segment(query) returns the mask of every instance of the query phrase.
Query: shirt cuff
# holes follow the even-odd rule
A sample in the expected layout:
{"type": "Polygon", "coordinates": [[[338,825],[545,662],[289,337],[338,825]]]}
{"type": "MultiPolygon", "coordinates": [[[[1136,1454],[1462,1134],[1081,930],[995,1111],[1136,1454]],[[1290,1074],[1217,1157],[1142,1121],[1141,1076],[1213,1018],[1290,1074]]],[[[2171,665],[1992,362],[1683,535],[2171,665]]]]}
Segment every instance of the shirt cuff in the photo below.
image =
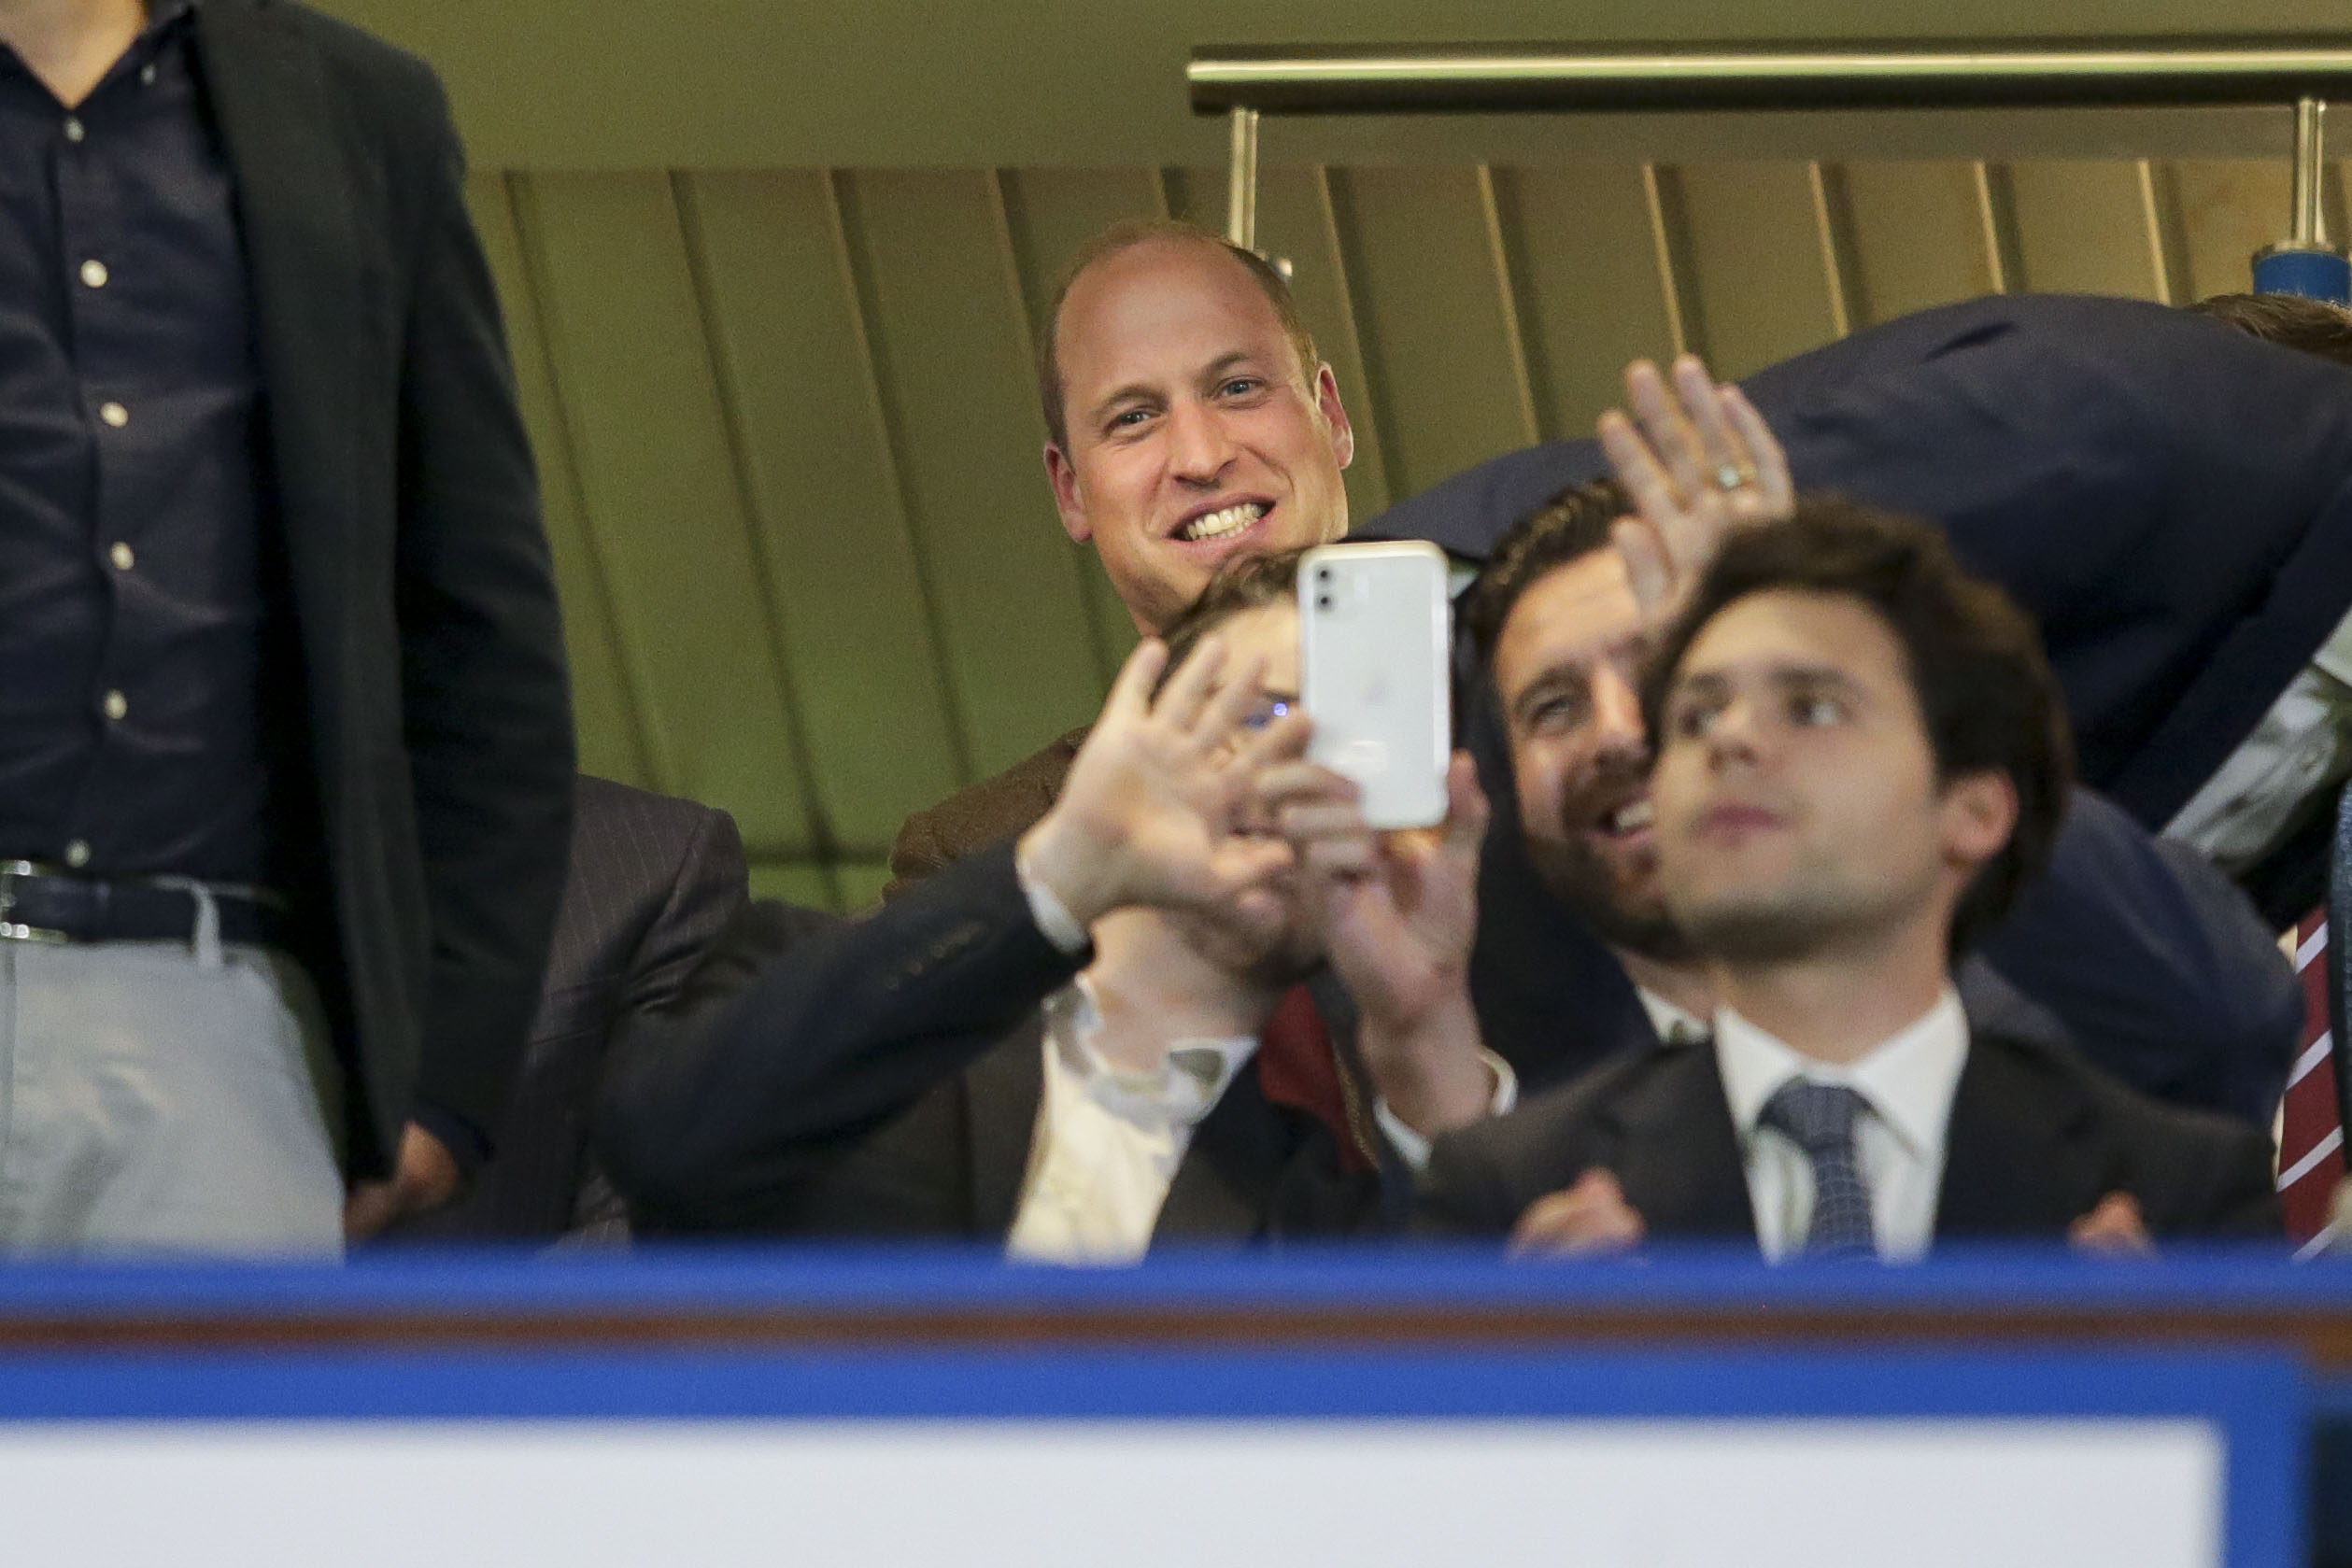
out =
{"type": "MultiPolygon", "coordinates": [[[[1384,1097],[1376,1097],[1373,1107],[1374,1121],[1410,1171],[1417,1175],[1426,1167],[1430,1158],[1432,1141],[1410,1126],[1389,1107],[1384,1097]]],[[[1494,1077],[1495,1085],[1487,1114],[1500,1116],[1514,1109],[1519,1095],[1519,1082],[1510,1064],[1490,1050],[1481,1048],[1480,1056],[1494,1077]]]]}
{"type": "Polygon", "coordinates": [[[1091,937],[1070,913],[1057,895],[1041,879],[1032,875],[1025,856],[1016,853],[1014,866],[1017,880],[1038,930],[1064,955],[1075,957],[1088,951],[1091,937]]]}
{"type": "Polygon", "coordinates": [[[412,1109],[411,1120],[443,1144],[460,1169],[462,1180],[469,1185],[493,1153],[490,1139],[467,1119],[437,1106],[420,1102],[412,1109]]]}

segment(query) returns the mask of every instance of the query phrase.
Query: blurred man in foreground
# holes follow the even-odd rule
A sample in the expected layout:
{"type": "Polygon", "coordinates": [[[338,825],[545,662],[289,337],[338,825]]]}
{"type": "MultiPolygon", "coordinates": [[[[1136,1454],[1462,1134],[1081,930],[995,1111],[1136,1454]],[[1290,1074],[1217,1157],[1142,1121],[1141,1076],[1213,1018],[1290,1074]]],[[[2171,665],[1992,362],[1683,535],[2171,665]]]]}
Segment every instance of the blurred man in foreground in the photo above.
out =
{"type": "Polygon", "coordinates": [[[1707,1038],[1635,1052],[1503,1117],[1440,1140],[1426,1174],[1423,1214],[1433,1230],[1513,1236],[1524,1250],[1615,1251],[1647,1237],[1753,1237],[1768,1257],[1849,1254],[1903,1260],[1953,1237],[2067,1237],[2093,1250],[2145,1250],[2153,1236],[2269,1236],[2280,1226],[2267,1140],[2253,1128],[2158,1104],[2089,1067],[2026,1020],[1963,1010],[1952,966],[2040,872],[2056,837],[2071,770],[2063,708],[2030,623],[1996,590],[1963,575],[1933,529],[1835,501],[1804,501],[1792,518],[1732,534],[1643,670],[1641,715],[1659,745],[1649,798],[1666,913],[1703,968],[1715,1002],[1707,1038]]]}

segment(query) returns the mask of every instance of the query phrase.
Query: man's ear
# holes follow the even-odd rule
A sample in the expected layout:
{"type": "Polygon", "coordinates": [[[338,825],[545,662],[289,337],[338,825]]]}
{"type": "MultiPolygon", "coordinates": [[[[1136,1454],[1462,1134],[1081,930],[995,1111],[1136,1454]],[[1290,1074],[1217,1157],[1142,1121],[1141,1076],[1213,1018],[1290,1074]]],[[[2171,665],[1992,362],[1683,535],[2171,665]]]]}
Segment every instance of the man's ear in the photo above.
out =
{"type": "Polygon", "coordinates": [[[1044,462],[1057,509],[1067,534],[1074,543],[1084,544],[1090,541],[1092,532],[1079,491],[1079,481],[1075,468],[1058,444],[1049,442],[1043,448],[1044,462]]]}
{"type": "Polygon", "coordinates": [[[1959,775],[1945,785],[1940,808],[1946,857],[1972,869],[1991,860],[2006,846],[2019,820],[2019,805],[2015,784],[2006,772],[1994,770],[1959,775]]]}
{"type": "Polygon", "coordinates": [[[1352,424],[1340,400],[1335,374],[1330,365],[1325,362],[1318,365],[1314,379],[1314,388],[1317,406],[1329,427],[1337,466],[1343,471],[1351,465],[1355,450],[1352,424]]]}

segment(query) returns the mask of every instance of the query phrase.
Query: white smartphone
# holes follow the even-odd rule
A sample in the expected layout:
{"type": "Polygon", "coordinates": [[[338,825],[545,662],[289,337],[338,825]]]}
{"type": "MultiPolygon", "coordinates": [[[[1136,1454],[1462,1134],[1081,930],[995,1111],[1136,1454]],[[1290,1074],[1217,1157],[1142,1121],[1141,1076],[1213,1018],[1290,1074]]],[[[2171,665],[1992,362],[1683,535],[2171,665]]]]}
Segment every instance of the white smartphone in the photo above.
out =
{"type": "Polygon", "coordinates": [[[1446,773],[1452,748],[1450,673],[1452,635],[1447,558],[1439,548],[1423,541],[1318,545],[1301,558],[1297,581],[1301,632],[1301,702],[1312,724],[1308,756],[1357,783],[1367,822],[1378,828],[1428,826],[1446,817],[1446,773]]]}

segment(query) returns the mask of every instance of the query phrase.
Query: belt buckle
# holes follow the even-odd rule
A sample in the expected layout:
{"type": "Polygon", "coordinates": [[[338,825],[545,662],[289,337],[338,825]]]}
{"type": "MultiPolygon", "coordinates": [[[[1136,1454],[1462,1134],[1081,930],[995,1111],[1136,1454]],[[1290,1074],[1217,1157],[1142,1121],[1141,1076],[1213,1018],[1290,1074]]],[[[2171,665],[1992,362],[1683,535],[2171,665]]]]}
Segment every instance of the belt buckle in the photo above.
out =
{"type": "Polygon", "coordinates": [[[0,940],[24,941],[50,944],[65,944],[73,939],[67,933],[9,921],[7,917],[15,905],[14,883],[21,878],[44,874],[42,868],[28,860],[0,861],[0,940]]]}

